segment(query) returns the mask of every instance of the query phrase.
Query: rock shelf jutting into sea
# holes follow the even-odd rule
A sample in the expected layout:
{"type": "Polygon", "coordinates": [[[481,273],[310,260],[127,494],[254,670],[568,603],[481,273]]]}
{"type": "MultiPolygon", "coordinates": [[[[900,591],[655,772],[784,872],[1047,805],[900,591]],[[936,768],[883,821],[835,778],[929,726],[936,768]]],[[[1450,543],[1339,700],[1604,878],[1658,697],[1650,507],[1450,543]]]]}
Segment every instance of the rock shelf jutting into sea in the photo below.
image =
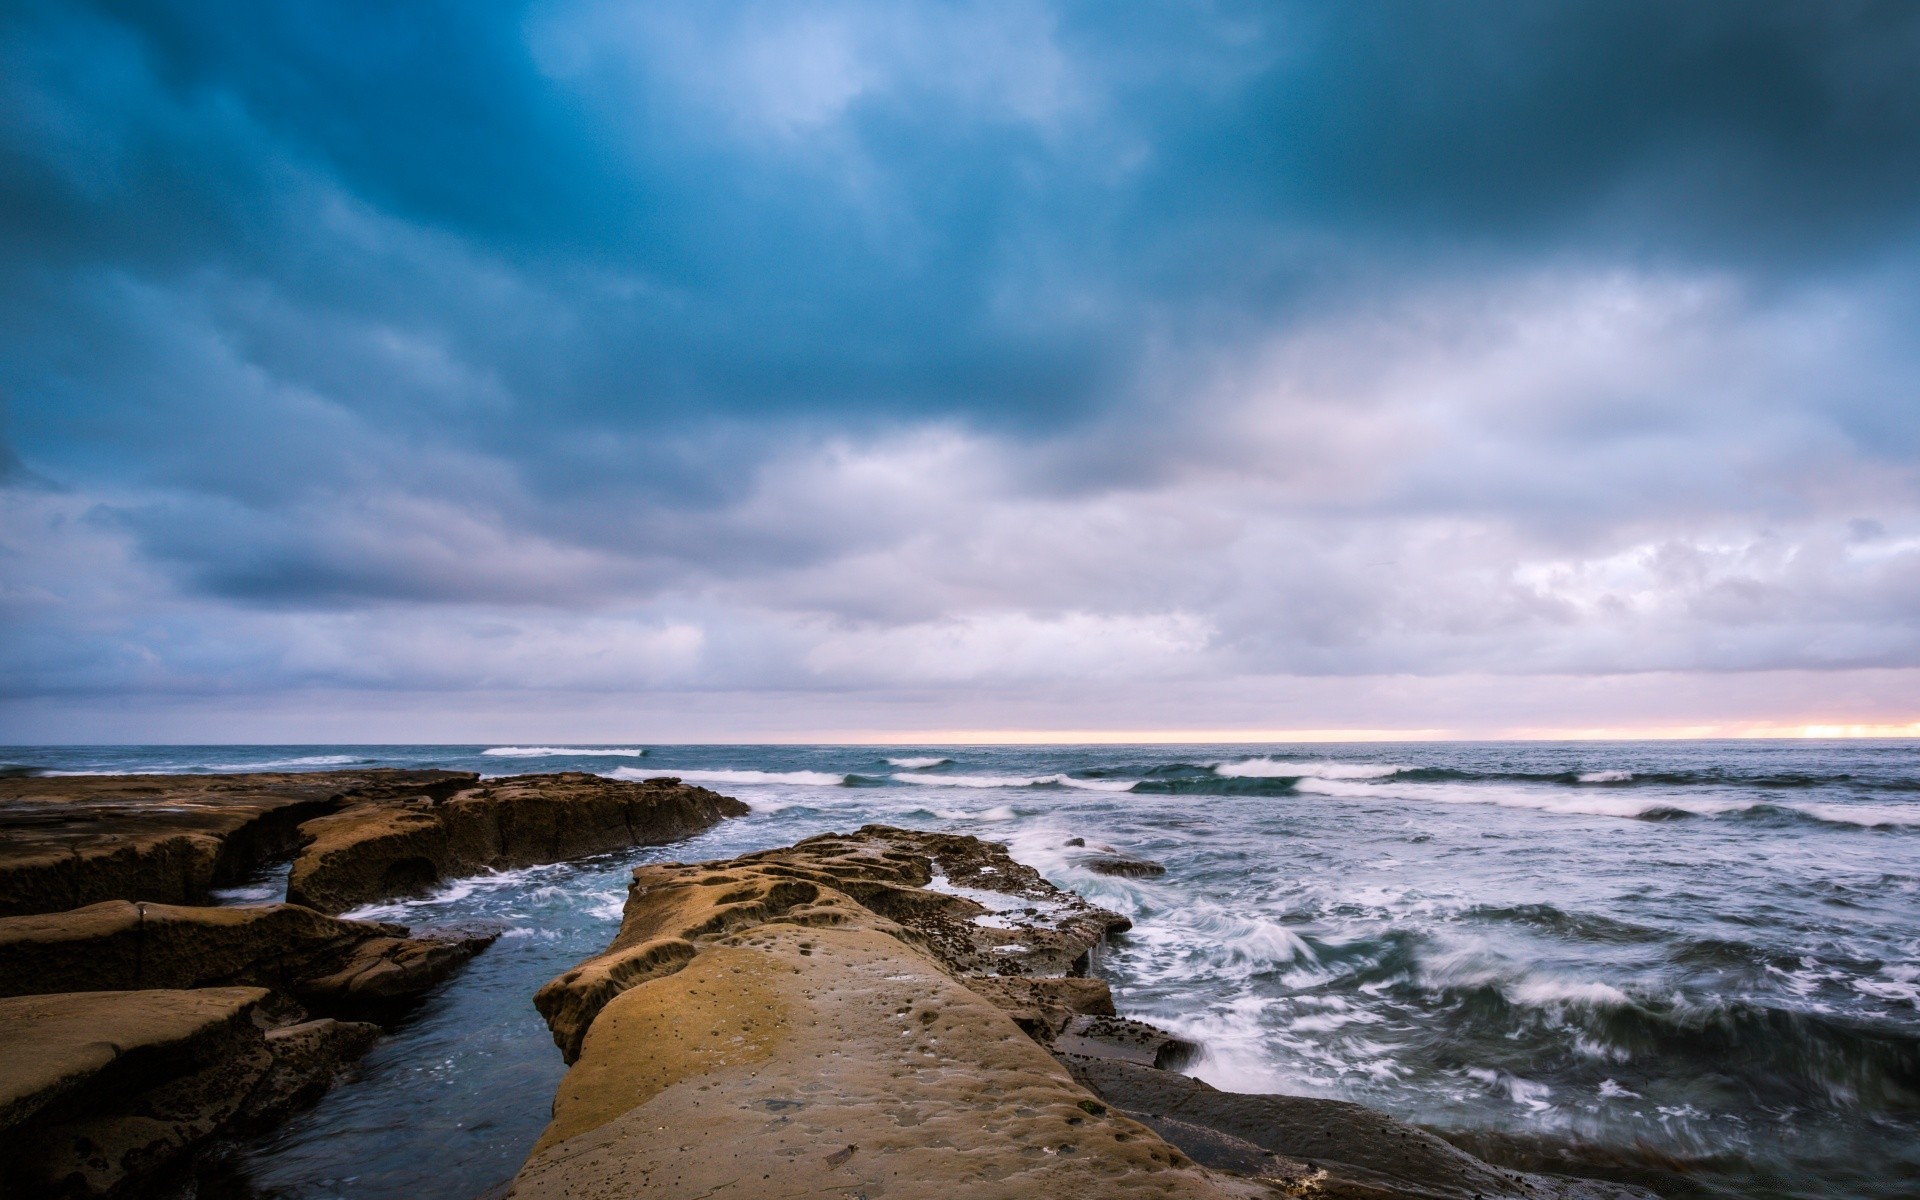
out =
{"type": "MultiPolygon", "coordinates": [[[[346,923],[310,929],[313,980],[434,958],[403,1013],[333,1010],[343,1028],[370,1016],[386,1029],[317,1104],[288,1103],[210,1166],[203,1195],[472,1198],[513,1180],[541,1140],[568,1057],[534,1004],[535,993],[618,945],[630,871],[654,863],[729,860],[868,825],[975,836],[1008,846],[1009,864],[1117,921],[1084,964],[1118,1013],[1183,1048],[1111,1108],[1164,1122],[1154,1137],[1184,1147],[1175,1107],[1226,1140],[1180,1152],[1229,1173],[1255,1140],[1224,1131],[1217,1093],[1271,1093],[1362,1104],[1513,1172],[1546,1172],[1688,1196],[1911,1196],[1920,1172],[1920,753],[1910,743],[1458,744],[1255,747],[582,747],[531,743],[493,746],[12,749],[10,772],[39,787],[65,773],[472,771],[476,796],[509,774],[578,771],[576,790],[670,776],[744,802],[740,815],[676,827],[671,845],[564,845],[509,855],[496,822],[491,850],[447,858],[446,817],[380,816],[377,837],[442,847],[388,856],[359,891],[327,902],[346,923]],[[466,947],[452,966],[434,946],[466,947]]],[[[256,905],[284,898],[294,839],[265,827],[249,861],[175,875],[206,894],[166,902],[256,905]]],[[[893,881],[981,907],[964,924],[1016,944],[1022,915],[970,881],[942,886],[931,876],[893,881]]],[[[1055,1021],[1099,1004],[1084,998],[1021,1018],[1028,1035],[1082,1036],[1055,1021]]],[[[277,986],[234,971],[143,986],[277,986]]],[[[1069,1073],[1097,1094],[1132,1067],[1096,1064],[1069,1073]]],[[[670,958],[697,965],[712,952],[693,921],[670,958]]],[[[912,927],[909,904],[880,916],[851,893],[858,920],[912,927]]]]}

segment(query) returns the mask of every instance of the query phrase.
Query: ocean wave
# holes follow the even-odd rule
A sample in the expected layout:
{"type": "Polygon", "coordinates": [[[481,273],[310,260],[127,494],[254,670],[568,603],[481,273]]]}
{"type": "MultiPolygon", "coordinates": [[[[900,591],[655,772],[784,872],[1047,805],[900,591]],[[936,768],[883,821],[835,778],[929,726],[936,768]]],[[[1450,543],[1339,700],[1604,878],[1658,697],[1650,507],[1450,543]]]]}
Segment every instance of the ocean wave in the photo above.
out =
{"type": "Polygon", "coordinates": [[[1819,821],[1873,828],[1906,827],[1920,826],[1920,806],[1893,805],[1800,803],[1788,807],[1819,821]]]}
{"type": "Polygon", "coordinates": [[[1063,773],[1029,776],[947,775],[936,776],[916,775],[893,775],[893,779],[900,782],[925,786],[983,789],[1055,786],[1097,791],[1124,792],[1133,790],[1135,785],[1133,781],[1122,780],[1077,778],[1063,773]]]}
{"type": "Polygon", "coordinates": [[[1600,792],[1559,791],[1543,788],[1514,788],[1488,784],[1404,783],[1397,780],[1378,783],[1361,783],[1330,779],[1302,779],[1295,787],[1300,792],[1354,799],[1403,800],[1457,804],[1483,804],[1564,814],[1641,819],[1675,814],[1718,815],[1751,807],[1751,802],[1710,800],[1693,797],[1645,797],[1616,791],[1600,792]]]}
{"type": "Polygon", "coordinates": [[[1635,777],[1634,772],[1627,770],[1597,770],[1577,774],[1576,782],[1583,784],[1607,784],[1631,782],[1635,777]]]}
{"type": "Polygon", "coordinates": [[[615,757],[643,757],[649,752],[643,748],[595,748],[591,749],[556,747],[496,747],[480,751],[483,756],[510,757],[550,757],[554,756],[615,757]]]}
{"type": "Polygon", "coordinates": [[[953,759],[945,757],[908,757],[896,758],[890,757],[885,760],[891,766],[905,770],[923,770],[953,763],[953,759]]]}
{"type": "Polygon", "coordinates": [[[216,764],[203,769],[215,771],[255,771],[276,768],[293,767],[340,766],[369,761],[360,757],[338,754],[305,756],[246,763],[216,764]]]}
{"type": "Polygon", "coordinates": [[[1460,914],[1467,919],[1515,924],[1571,940],[1618,944],[1635,944],[1661,940],[1664,935],[1660,930],[1602,915],[1566,911],[1547,903],[1527,903],[1511,905],[1474,905],[1460,914]]]}
{"type": "Polygon", "coordinates": [[[1693,998],[1664,989],[1642,993],[1629,986],[1525,970],[1472,949],[1424,958],[1410,981],[1432,1014],[1428,1022],[1452,1044],[1498,1046],[1545,1036],[1558,1040],[1570,1034],[1584,1057],[1610,1063],[1658,1062],[1662,1073],[1730,1081],[1760,1106],[1813,1104],[1853,1109],[1911,1111],[1920,1106],[1920,1038],[1906,1030],[1860,1024],[1822,1011],[1783,1007],[1747,999],[1693,998]]]}
{"type": "MultiPolygon", "coordinates": [[[[673,770],[669,773],[687,782],[751,785],[849,786],[855,776],[812,771],[773,772],[747,769],[673,770]]],[[[663,772],[622,767],[612,772],[613,777],[634,780],[656,777],[663,772]]]]}
{"type": "Polygon", "coordinates": [[[1242,760],[1213,764],[1212,773],[1225,778],[1286,778],[1365,779],[1389,777],[1407,769],[1396,765],[1342,762],[1327,760],[1302,761],[1278,760],[1263,756],[1242,760]]]}

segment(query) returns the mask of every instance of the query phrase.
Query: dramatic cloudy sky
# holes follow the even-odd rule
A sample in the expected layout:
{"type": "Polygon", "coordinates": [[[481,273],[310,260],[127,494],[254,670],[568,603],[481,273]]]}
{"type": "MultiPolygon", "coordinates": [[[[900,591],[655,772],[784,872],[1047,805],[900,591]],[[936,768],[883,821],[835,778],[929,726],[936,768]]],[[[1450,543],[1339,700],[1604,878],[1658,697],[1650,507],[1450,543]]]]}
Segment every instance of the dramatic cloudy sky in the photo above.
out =
{"type": "Polygon", "coordinates": [[[1335,731],[1516,732],[1910,725],[1920,713],[1920,7],[1900,0],[1493,3],[747,3],[10,0],[0,24],[0,740],[666,739],[1335,731]]]}

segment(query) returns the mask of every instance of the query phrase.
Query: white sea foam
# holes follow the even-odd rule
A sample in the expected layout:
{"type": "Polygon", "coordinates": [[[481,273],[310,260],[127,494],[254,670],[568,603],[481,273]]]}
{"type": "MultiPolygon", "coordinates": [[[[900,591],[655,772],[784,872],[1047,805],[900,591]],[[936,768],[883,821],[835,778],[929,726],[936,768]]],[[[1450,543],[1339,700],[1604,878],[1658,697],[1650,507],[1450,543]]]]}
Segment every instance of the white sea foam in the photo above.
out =
{"type": "Polygon", "coordinates": [[[1333,779],[1301,779],[1297,791],[1353,799],[1398,800],[1460,804],[1485,804],[1573,815],[1637,818],[1658,810],[1677,810],[1702,815],[1717,815],[1753,807],[1753,801],[1719,801],[1690,796],[1650,796],[1612,791],[1577,792],[1543,787],[1517,787],[1487,784],[1445,783],[1365,783],[1333,779]]]}
{"type": "Polygon", "coordinates": [[[1053,785],[1087,790],[1121,792],[1131,791],[1135,782],[1126,780],[1080,779],[1061,773],[1035,776],[946,775],[934,776],[896,774],[890,777],[895,781],[926,786],[984,789],[989,788],[1012,788],[1053,785]]]}
{"type": "MultiPolygon", "coordinates": [[[[842,786],[848,782],[848,775],[810,771],[773,772],[745,769],[689,770],[673,769],[671,774],[687,782],[757,785],[842,786]]],[[[615,778],[640,779],[658,776],[660,771],[622,767],[612,773],[615,778]]]]}
{"type": "Polygon", "coordinates": [[[1595,1008],[1623,1007],[1632,1003],[1627,994],[1609,984],[1532,976],[1510,985],[1506,990],[1510,1000],[1532,1007],[1571,1006],[1595,1008]]]}
{"type": "Polygon", "coordinates": [[[1829,804],[1808,803],[1791,806],[1798,811],[1825,821],[1871,827],[1920,825],[1920,805],[1864,804],[1829,804]]]}
{"type": "Polygon", "coordinates": [[[1577,782],[1588,784],[1596,784],[1630,782],[1634,777],[1634,772],[1627,770],[1600,770],[1582,773],[1577,776],[1577,782]]]}
{"type": "Polygon", "coordinates": [[[952,763],[953,759],[944,757],[915,757],[891,758],[885,760],[889,765],[906,770],[923,770],[952,763]]]}
{"type": "Polygon", "coordinates": [[[549,757],[553,756],[620,757],[642,757],[648,753],[645,748],[582,748],[544,747],[496,747],[481,751],[483,756],[510,757],[549,757]]]}
{"type": "Polygon", "coordinates": [[[1270,757],[1258,757],[1249,759],[1213,764],[1214,774],[1225,777],[1270,778],[1366,779],[1390,776],[1406,768],[1397,765],[1341,762],[1326,760],[1303,761],[1274,759],[1270,757]]]}
{"type": "Polygon", "coordinates": [[[328,766],[348,765],[363,761],[355,756],[343,755],[314,755],[246,763],[217,764],[206,769],[218,771],[252,771],[283,767],[328,766]]]}

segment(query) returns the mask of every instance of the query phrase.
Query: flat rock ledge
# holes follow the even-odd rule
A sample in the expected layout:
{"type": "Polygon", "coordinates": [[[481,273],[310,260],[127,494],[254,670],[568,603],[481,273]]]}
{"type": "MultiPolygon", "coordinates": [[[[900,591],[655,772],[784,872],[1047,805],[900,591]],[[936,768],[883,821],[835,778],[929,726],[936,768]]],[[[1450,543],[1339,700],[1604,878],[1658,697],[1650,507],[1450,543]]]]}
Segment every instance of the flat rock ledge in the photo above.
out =
{"type": "Polygon", "coordinates": [[[338,919],[292,904],[227,908],[193,907],[129,901],[107,901],[66,912],[0,918],[0,996],[77,992],[248,986],[268,988],[310,1010],[334,1017],[382,1016],[438,985],[496,937],[490,933],[415,938],[400,925],[338,919]]]}
{"type": "Polygon", "coordinates": [[[187,1168],[196,1152],[218,1138],[238,1136],[267,1127],[324,1091],[341,1065],[362,1053],[379,1033],[376,1025],[325,1019],[306,1021],[275,1020],[265,988],[236,988],[86,992],[0,998],[0,1183],[0,1194],[12,1197],[129,1197],[155,1194],[187,1168]]]}
{"type": "Polygon", "coordinates": [[[429,793],[369,799],[300,826],[305,842],[290,871],[287,899],[320,911],[336,913],[389,898],[424,891],[445,880],[491,870],[519,868],[679,840],[751,811],[741,802],[668,776],[632,783],[572,772],[494,779],[443,797],[429,793]]]}
{"type": "Polygon", "coordinates": [[[263,864],[291,856],[303,842],[302,823],[355,805],[402,797],[443,798],[478,784],[478,776],[467,772],[372,770],[310,773],[209,775],[144,775],[0,778],[0,916],[59,911],[113,899],[206,904],[213,889],[240,883],[263,864]]]}
{"type": "Polygon", "coordinates": [[[266,863],[292,859],[287,899],[328,914],[425,890],[442,881],[491,869],[524,867],[677,840],[749,811],[738,801],[669,777],[630,783],[582,773],[531,775],[485,781],[471,772],[370,770],[279,774],[99,776],[0,778],[0,917],[63,911],[111,900],[205,905],[215,889],[243,882],[266,863]]]}
{"type": "Polygon", "coordinates": [[[475,774],[439,771],[363,771],[284,775],[0,778],[0,1197],[117,1198],[192,1192],[196,1167],[210,1147],[260,1131],[317,1098],[377,1038],[381,1027],[360,1017],[393,1017],[494,940],[490,933],[413,937],[405,927],[329,914],[421,890],[458,875],[551,862],[673,840],[749,811],[737,801],[666,778],[631,784],[583,774],[536,775],[482,782],[475,774]],[[245,882],[265,864],[291,857],[289,892],[308,903],[206,908],[214,888],[245,882]]]}
{"type": "Polygon", "coordinates": [[[506,1194],[523,1199],[815,1195],[901,1200],[989,1197],[1365,1197],[1371,1200],[1610,1200],[1651,1195],[1628,1187],[1498,1170],[1425,1132],[1353,1104],[1285,1097],[1228,1095],[1175,1072],[1198,1048],[1115,1012],[1107,986],[1092,975],[1099,945],[1129,922],[1048,883],[993,842],[870,826],[728,861],[637,868],[619,934],[608,950],[553,979],[535,998],[571,1068],[554,1097],[553,1118],[506,1194]]]}

